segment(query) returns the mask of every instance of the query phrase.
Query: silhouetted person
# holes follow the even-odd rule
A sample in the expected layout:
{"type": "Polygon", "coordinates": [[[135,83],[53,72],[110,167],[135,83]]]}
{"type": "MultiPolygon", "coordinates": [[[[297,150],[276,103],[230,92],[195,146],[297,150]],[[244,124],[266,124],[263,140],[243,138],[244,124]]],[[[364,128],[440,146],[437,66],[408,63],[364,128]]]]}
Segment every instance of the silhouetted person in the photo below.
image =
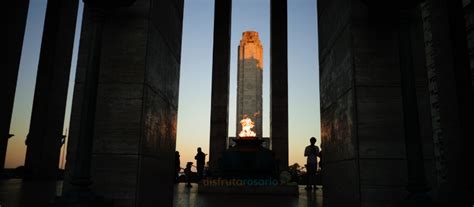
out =
{"type": "Polygon", "coordinates": [[[311,190],[314,185],[314,189],[317,189],[316,182],[317,161],[317,157],[320,151],[319,147],[315,146],[316,140],[316,138],[312,137],[310,139],[310,145],[305,148],[304,156],[308,157],[307,158],[307,162],[306,166],[307,172],[307,185],[305,189],[307,190],[311,190]]]}
{"type": "Polygon", "coordinates": [[[180,156],[179,151],[176,151],[175,154],[175,182],[178,182],[179,180],[179,173],[181,169],[180,164],[180,156]]]}
{"type": "Polygon", "coordinates": [[[191,182],[191,178],[193,173],[191,169],[193,162],[187,162],[186,167],[184,170],[185,175],[187,184],[186,187],[192,187],[191,182]]]}
{"type": "Polygon", "coordinates": [[[203,177],[204,168],[205,162],[205,158],[206,154],[202,152],[201,148],[199,146],[197,149],[197,153],[195,157],[195,159],[197,162],[197,171],[199,179],[202,179],[203,177]]]}

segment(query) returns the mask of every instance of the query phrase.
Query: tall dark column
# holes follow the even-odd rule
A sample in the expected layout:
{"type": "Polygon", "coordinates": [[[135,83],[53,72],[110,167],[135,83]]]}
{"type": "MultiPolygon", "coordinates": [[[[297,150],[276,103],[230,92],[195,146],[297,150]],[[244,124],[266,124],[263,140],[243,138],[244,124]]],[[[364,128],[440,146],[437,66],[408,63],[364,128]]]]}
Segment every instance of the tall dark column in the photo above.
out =
{"type": "Polygon", "coordinates": [[[26,141],[27,151],[25,163],[26,171],[25,178],[30,179],[56,179],[59,160],[60,151],[63,141],[62,135],[64,120],[68,86],[75,30],[78,5],[78,0],[65,1],[61,0],[48,0],[43,35],[40,57],[38,68],[31,120],[30,125],[30,130],[26,141]]]}
{"type": "Polygon", "coordinates": [[[68,146],[68,154],[67,171],[68,175],[63,196],[56,200],[54,206],[113,206],[110,200],[106,200],[101,196],[96,195],[90,188],[92,182],[91,170],[92,150],[95,126],[95,118],[98,87],[100,68],[100,56],[104,22],[106,14],[106,10],[99,6],[92,5],[85,1],[83,20],[83,24],[87,29],[83,28],[81,36],[81,48],[87,48],[86,56],[81,57],[85,59],[84,66],[85,71],[78,69],[78,75],[83,75],[84,82],[76,82],[75,91],[80,87],[81,95],[81,100],[77,110],[81,112],[77,119],[79,127],[78,132],[78,138],[73,140],[73,145],[68,146]]]}
{"type": "Polygon", "coordinates": [[[228,136],[228,118],[229,96],[230,63],[231,18],[231,12],[232,0],[217,0],[215,4],[213,52],[212,79],[211,110],[210,139],[210,164],[211,168],[218,168],[218,164],[223,152],[226,148],[226,140],[228,136]]]}
{"type": "Polygon", "coordinates": [[[452,80],[454,80],[451,84],[449,93],[455,94],[455,100],[444,101],[448,102],[446,113],[456,113],[450,110],[454,107],[458,107],[457,114],[451,115],[451,119],[446,119],[447,122],[459,122],[456,124],[450,123],[447,128],[453,128],[458,127],[458,135],[449,141],[448,150],[448,188],[448,200],[456,200],[449,205],[458,206],[465,206],[472,205],[474,202],[472,195],[474,192],[473,168],[468,164],[474,162],[474,155],[471,148],[474,144],[473,135],[474,122],[472,120],[474,116],[474,92],[472,89],[472,83],[467,44],[465,22],[462,0],[445,0],[443,5],[447,10],[449,26],[449,33],[451,42],[450,49],[452,60],[449,70],[452,70],[452,80]],[[457,120],[453,119],[457,116],[457,120]]]}
{"type": "Polygon", "coordinates": [[[401,94],[402,94],[403,122],[406,154],[407,170],[407,181],[408,179],[407,189],[409,193],[408,200],[410,206],[429,206],[430,202],[430,199],[426,193],[429,189],[426,183],[425,171],[423,154],[422,141],[420,133],[418,105],[417,100],[415,76],[415,69],[413,63],[413,56],[411,38],[411,24],[413,16],[410,9],[404,9],[400,11],[399,22],[399,50],[400,72],[401,94]]]}
{"type": "Polygon", "coordinates": [[[90,171],[91,167],[92,145],[93,141],[95,120],[96,104],[97,97],[100,66],[100,56],[102,37],[102,33],[105,16],[104,9],[92,7],[87,6],[86,9],[90,19],[90,27],[88,39],[84,39],[82,47],[89,47],[85,70],[84,84],[81,84],[83,93],[83,97],[80,108],[81,113],[79,119],[79,135],[75,148],[74,158],[72,159],[74,167],[71,171],[71,177],[70,182],[74,187],[81,188],[88,188],[91,183],[91,175],[90,171]]]}
{"type": "Polygon", "coordinates": [[[279,162],[280,171],[288,167],[288,78],[287,33],[287,0],[271,0],[270,16],[271,20],[270,27],[271,31],[270,40],[270,114],[270,136],[272,140],[272,149],[275,153],[276,157],[279,162]]]}
{"type": "MultiPolygon", "coordinates": [[[[91,198],[91,191],[98,194],[120,206],[152,206],[158,204],[165,206],[172,205],[173,174],[179,89],[179,74],[181,47],[183,1],[167,0],[140,0],[135,2],[128,0],[108,1],[84,0],[85,4],[72,108],[66,168],[66,179],[70,185],[65,186],[67,194],[62,201],[87,202],[87,197],[91,198]]],[[[104,206],[96,204],[102,200],[88,201],[89,206],[104,206]]]]}
{"type": "Polygon", "coordinates": [[[19,0],[15,1],[13,7],[7,8],[7,15],[9,18],[7,21],[7,64],[6,68],[1,70],[1,75],[2,79],[1,82],[2,86],[0,87],[2,91],[1,94],[2,103],[0,109],[0,175],[2,174],[5,162],[6,151],[8,143],[8,139],[12,136],[9,133],[11,119],[14,101],[17,79],[22,48],[28,10],[29,0],[19,0]]]}
{"type": "Polygon", "coordinates": [[[471,150],[473,144],[472,123],[473,112],[472,85],[467,46],[465,22],[461,0],[426,0],[422,8],[424,15],[423,20],[426,46],[427,68],[430,75],[430,93],[434,97],[432,101],[432,108],[436,113],[431,116],[436,127],[434,148],[438,154],[436,161],[438,182],[433,186],[434,198],[438,203],[448,206],[470,206],[474,201],[472,196],[474,188],[472,167],[465,163],[473,163],[474,155],[471,150]]]}

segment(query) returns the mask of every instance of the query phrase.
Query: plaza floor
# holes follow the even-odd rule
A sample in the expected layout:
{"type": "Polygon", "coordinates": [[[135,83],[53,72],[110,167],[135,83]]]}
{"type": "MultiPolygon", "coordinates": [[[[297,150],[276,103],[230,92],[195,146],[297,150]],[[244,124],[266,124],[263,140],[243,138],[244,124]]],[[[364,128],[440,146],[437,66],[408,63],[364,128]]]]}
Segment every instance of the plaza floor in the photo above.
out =
{"type": "MultiPolygon", "coordinates": [[[[299,186],[299,196],[263,195],[241,195],[219,194],[197,194],[198,187],[195,183],[192,188],[187,188],[183,182],[174,186],[174,194],[173,205],[176,207],[251,207],[273,206],[292,207],[318,207],[322,206],[322,192],[321,188],[315,191],[306,191],[303,186],[299,186]]],[[[56,195],[61,195],[62,187],[62,181],[54,182],[24,182],[20,179],[10,179],[8,180],[0,180],[0,207],[27,207],[40,206],[55,198],[56,195]]]]}
{"type": "Polygon", "coordinates": [[[322,207],[322,194],[321,185],[319,190],[313,191],[306,191],[303,186],[299,186],[299,196],[266,195],[247,195],[211,194],[197,194],[198,189],[197,184],[194,184],[192,188],[187,188],[184,183],[176,184],[174,191],[174,206],[177,207],[261,207],[265,206],[292,207],[322,207]]]}

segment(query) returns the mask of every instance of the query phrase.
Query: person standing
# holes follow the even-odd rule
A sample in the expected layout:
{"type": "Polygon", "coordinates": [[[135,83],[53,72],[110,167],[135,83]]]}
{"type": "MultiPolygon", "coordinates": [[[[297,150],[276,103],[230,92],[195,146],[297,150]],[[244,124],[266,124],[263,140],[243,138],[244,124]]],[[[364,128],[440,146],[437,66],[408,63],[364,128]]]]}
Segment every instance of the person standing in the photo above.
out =
{"type": "Polygon", "coordinates": [[[305,148],[304,156],[307,157],[307,162],[306,166],[307,172],[307,185],[305,189],[309,190],[313,189],[313,185],[315,190],[318,189],[316,185],[316,181],[317,163],[317,157],[320,152],[319,146],[315,146],[316,141],[316,137],[311,137],[310,140],[310,145],[305,148]]]}
{"type": "Polygon", "coordinates": [[[193,162],[187,162],[186,167],[184,170],[185,175],[187,184],[186,183],[186,187],[192,187],[191,182],[193,175],[192,169],[191,169],[193,165],[193,162]]]}
{"type": "Polygon", "coordinates": [[[202,179],[203,177],[203,173],[204,169],[205,161],[206,154],[202,152],[202,150],[199,146],[197,149],[197,153],[195,157],[195,159],[197,163],[197,171],[199,179],[202,179]]]}
{"type": "Polygon", "coordinates": [[[180,164],[180,156],[179,151],[175,151],[175,182],[178,183],[179,179],[179,173],[181,169],[180,164]]]}

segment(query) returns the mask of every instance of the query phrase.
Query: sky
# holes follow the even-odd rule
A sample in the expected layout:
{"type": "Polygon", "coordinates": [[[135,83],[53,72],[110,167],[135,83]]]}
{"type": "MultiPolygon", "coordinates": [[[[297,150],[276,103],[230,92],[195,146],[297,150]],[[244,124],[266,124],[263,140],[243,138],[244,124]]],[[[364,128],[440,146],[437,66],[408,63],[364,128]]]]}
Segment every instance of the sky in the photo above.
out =
{"type": "MultiPolygon", "coordinates": [[[[176,150],[181,152],[181,163],[194,160],[197,147],[201,147],[205,153],[209,153],[209,137],[210,115],[213,30],[214,0],[185,0],[184,14],[178,115],[177,142],[176,150]]],[[[296,163],[303,164],[307,161],[303,155],[304,148],[309,144],[309,138],[313,136],[319,139],[316,145],[320,145],[319,82],[319,67],[318,58],[316,0],[290,0],[288,4],[288,64],[289,120],[289,164],[296,163]]],[[[24,161],[26,148],[24,143],[29,127],[32,105],[46,5],[46,0],[35,0],[30,3],[18,79],[11,128],[9,132],[16,135],[9,141],[7,152],[6,168],[12,168],[23,165],[24,161]]],[[[235,136],[236,116],[237,66],[237,49],[242,33],[250,30],[258,32],[264,49],[263,88],[263,136],[269,136],[269,80],[270,6],[269,0],[234,0],[232,5],[231,64],[229,116],[229,136],[235,136]]],[[[64,130],[66,134],[68,128],[73,90],[83,6],[81,1],[77,21],[67,105],[64,130]]]]}

